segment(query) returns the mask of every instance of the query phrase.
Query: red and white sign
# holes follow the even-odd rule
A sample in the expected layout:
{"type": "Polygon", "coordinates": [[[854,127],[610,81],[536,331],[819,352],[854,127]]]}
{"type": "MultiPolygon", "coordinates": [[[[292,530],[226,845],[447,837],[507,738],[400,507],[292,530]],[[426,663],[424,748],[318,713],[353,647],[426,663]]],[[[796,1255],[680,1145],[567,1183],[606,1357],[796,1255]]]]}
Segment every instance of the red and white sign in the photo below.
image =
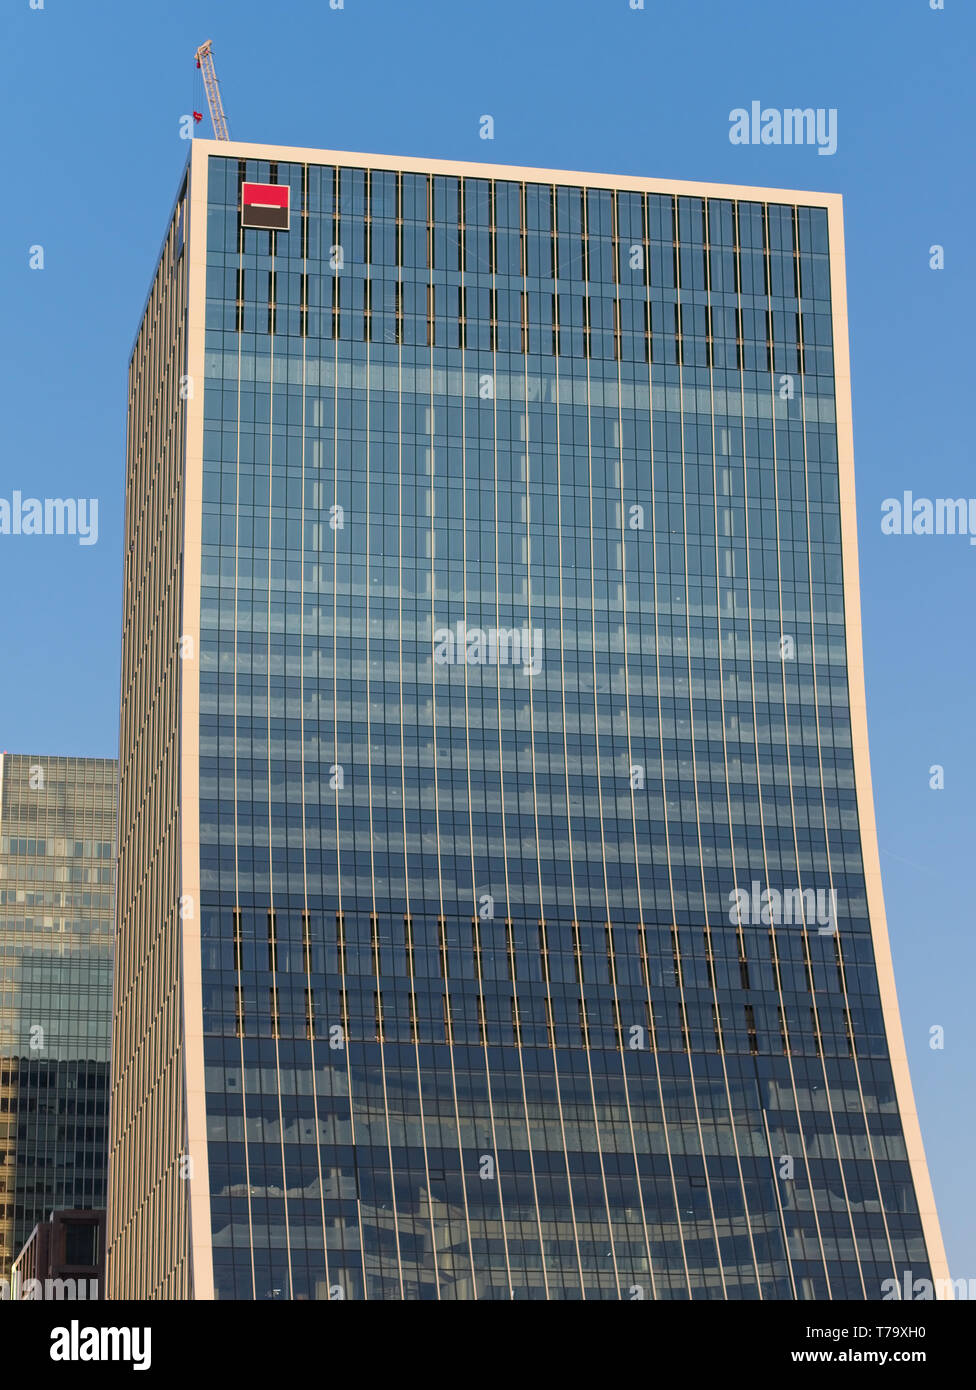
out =
{"type": "Polygon", "coordinates": [[[264,184],[245,182],[242,187],[241,206],[241,226],[288,231],[290,224],[290,187],[286,184],[264,184]]]}

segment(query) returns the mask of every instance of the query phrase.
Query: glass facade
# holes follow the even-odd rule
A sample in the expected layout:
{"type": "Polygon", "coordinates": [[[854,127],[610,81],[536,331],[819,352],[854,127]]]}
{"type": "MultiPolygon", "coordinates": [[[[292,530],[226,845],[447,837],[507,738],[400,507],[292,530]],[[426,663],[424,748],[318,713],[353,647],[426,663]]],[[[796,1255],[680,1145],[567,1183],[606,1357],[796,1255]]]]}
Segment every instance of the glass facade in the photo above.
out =
{"type": "Polygon", "coordinates": [[[36,1225],[58,1208],[105,1208],[109,1051],[112,1005],[112,953],[115,907],[115,836],[117,780],[115,761],[2,753],[0,757],[0,1277],[10,1279],[10,1266],[36,1225]]]}
{"type": "MultiPolygon", "coordinates": [[[[193,152],[189,195],[205,207],[206,326],[195,362],[201,445],[199,637],[199,954],[205,1099],[208,1232],[215,1297],[246,1299],[859,1299],[880,1297],[882,1279],[930,1268],[880,991],[861,842],[848,671],[829,208],[732,193],[517,170],[380,161],[209,145],[193,152]],[[288,185],[289,231],[241,228],[242,183],[288,185]]],[[[189,237],[203,259],[203,226],[191,211],[189,237]]],[[[184,601],[182,632],[194,632],[196,600],[184,601]]]]}

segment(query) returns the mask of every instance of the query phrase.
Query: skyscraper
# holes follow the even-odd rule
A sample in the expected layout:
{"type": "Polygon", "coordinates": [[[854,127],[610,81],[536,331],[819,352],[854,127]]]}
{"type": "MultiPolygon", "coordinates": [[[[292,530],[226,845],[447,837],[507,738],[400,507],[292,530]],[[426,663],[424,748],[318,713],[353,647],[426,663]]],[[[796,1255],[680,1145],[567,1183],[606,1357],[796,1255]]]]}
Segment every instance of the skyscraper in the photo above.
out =
{"type": "Polygon", "coordinates": [[[37,1224],[60,1208],[101,1208],[105,1207],[115,881],[116,764],[115,760],[20,754],[0,753],[0,1277],[9,1280],[11,1263],[37,1224]]]}
{"type": "Polygon", "coordinates": [[[861,657],[842,215],[837,196],[199,141],[194,142],[130,364],[121,773],[120,872],[108,1261],[109,1296],[339,1299],[876,1299],[886,1278],[944,1273],[944,1256],[912,1095],[893,984],[873,815],[861,657]]]}

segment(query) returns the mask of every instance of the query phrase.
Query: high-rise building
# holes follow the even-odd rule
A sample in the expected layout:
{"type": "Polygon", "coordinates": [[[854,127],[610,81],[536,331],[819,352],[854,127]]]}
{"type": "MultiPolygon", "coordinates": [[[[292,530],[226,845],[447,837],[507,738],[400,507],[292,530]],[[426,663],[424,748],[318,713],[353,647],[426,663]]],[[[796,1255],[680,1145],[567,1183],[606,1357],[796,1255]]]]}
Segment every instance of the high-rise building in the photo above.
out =
{"type": "Polygon", "coordinates": [[[861,652],[842,211],[828,195],[203,141],[194,142],[130,364],[122,697],[120,873],[109,1217],[109,1296],[334,1299],[874,1299],[887,1279],[946,1273],[907,1066],[885,923],[870,778],[861,652]]]}
{"type": "Polygon", "coordinates": [[[11,1263],[34,1229],[58,1208],[91,1209],[105,1207],[115,885],[117,772],[115,760],[20,754],[0,753],[0,1278],[9,1280],[11,1263]]]}
{"type": "Polygon", "coordinates": [[[103,1290],[105,1209],[61,1210],[52,1212],[49,1220],[38,1223],[13,1263],[11,1271],[11,1298],[20,1301],[35,1301],[39,1299],[101,1299],[103,1290]]]}

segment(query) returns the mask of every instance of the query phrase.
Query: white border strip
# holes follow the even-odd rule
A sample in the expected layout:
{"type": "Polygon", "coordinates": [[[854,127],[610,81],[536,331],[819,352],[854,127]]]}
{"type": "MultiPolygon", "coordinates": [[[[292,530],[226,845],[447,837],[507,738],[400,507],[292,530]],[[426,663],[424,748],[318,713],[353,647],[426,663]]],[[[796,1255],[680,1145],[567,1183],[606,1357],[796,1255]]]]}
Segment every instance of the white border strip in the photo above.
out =
{"type": "Polygon", "coordinates": [[[205,331],[208,151],[193,144],[187,197],[189,212],[184,244],[187,280],[186,372],[194,389],[186,401],[181,636],[193,639],[193,657],[181,661],[179,729],[180,786],[180,874],[182,899],[191,902],[194,913],[181,922],[181,958],[185,1098],[186,1108],[186,1150],[191,1162],[189,1182],[189,1230],[192,1298],[206,1300],[214,1298],[206,1101],[205,1094],[200,901],[199,780],[199,717],[200,603],[202,551],[203,400],[205,331]]]}

